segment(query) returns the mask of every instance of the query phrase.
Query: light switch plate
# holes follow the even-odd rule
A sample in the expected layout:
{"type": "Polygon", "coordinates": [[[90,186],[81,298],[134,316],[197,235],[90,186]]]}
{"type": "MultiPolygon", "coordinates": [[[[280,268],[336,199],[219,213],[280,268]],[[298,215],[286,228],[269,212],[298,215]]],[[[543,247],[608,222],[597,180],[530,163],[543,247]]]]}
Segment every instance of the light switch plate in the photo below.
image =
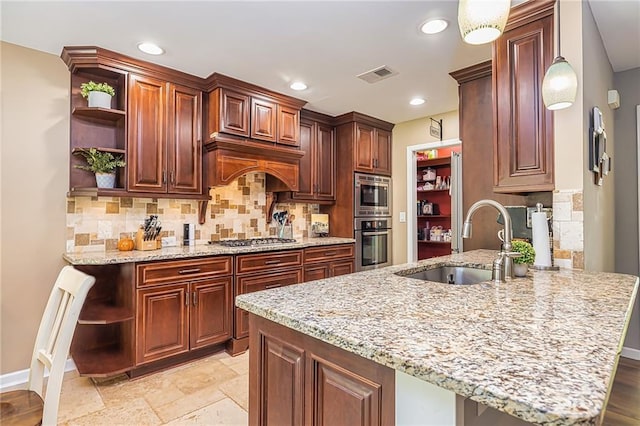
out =
{"type": "Polygon", "coordinates": [[[399,212],[399,221],[402,223],[406,222],[406,212],[399,212]]]}

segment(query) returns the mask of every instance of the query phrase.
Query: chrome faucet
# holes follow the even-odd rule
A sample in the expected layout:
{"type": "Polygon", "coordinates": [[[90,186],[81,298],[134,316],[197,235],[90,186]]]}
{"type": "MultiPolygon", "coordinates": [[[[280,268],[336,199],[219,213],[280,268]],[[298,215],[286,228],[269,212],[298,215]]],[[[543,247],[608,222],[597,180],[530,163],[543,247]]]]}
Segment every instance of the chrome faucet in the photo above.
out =
{"type": "Polygon", "coordinates": [[[479,208],[485,206],[491,206],[498,210],[504,219],[504,230],[503,245],[502,249],[493,263],[493,281],[505,281],[505,277],[513,278],[513,265],[512,258],[520,256],[520,253],[511,251],[512,245],[512,221],[509,213],[503,205],[491,199],[483,199],[474,203],[469,209],[463,225],[462,238],[470,238],[472,235],[472,217],[479,208]]]}

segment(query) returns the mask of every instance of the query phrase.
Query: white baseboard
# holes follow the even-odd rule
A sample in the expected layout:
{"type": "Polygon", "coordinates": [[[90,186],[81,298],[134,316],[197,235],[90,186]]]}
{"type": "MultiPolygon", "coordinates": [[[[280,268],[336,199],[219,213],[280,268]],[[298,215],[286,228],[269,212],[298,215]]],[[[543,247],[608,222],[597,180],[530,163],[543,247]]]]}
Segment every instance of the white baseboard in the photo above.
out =
{"type": "MultiPolygon", "coordinates": [[[[4,392],[4,391],[14,387],[26,384],[28,380],[29,374],[29,369],[22,370],[0,375],[0,392],[4,392]]],[[[76,366],[71,358],[68,358],[65,364],[65,372],[73,371],[76,370],[76,366]]],[[[48,376],[48,370],[45,375],[48,376]]]]}
{"type": "Polygon", "coordinates": [[[640,350],[626,347],[623,347],[623,348],[621,352],[621,356],[632,359],[636,360],[640,360],[640,350]]]}

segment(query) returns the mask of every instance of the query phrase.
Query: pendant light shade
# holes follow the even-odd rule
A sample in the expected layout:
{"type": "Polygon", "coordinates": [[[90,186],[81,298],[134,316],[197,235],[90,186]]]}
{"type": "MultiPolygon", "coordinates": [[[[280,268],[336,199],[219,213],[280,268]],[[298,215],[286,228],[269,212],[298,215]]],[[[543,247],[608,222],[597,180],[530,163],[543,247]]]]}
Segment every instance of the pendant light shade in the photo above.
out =
{"type": "Polygon", "coordinates": [[[554,60],[552,64],[546,72],[543,80],[542,89],[543,101],[548,110],[558,110],[566,108],[570,106],[574,103],[577,91],[577,87],[578,83],[576,74],[570,64],[562,56],[558,56],[554,60]]]}
{"type": "Polygon", "coordinates": [[[460,0],[458,11],[458,23],[462,37],[466,43],[477,45],[491,42],[498,38],[504,30],[509,15],[510,7],[510,0],[460,0]]]}
{"type": "Polygon", "coordinates": [[[576,96],[578,83],[576,74],[572,67],[560,53],[560,0],[557,0],[557,55],[545,74],[542,85],[542,94],[544,103],[547,109],[552,110],[558,110],[567,108],[573,104],[576,96]]]}

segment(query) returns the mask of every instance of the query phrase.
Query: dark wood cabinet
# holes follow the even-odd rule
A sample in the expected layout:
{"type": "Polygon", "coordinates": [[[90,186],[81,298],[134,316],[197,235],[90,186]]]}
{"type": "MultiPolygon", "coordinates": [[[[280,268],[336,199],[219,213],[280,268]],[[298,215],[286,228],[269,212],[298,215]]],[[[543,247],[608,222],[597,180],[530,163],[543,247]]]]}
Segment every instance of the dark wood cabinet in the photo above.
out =
{"type": "Polygon", "coordinates": [[[353,172],[362,172],[370,174],[391,175],[391,149],[393,124],[356,112],[351,112],[337,117],[333,121],[335,127],[336,143],[336,201],[330,205],[320,205],[320,212],[329,214],[331,234],[335,236],[354,238],[354,183],[355,177],[353,172]]]}
{"type": "Polygon", "coordinates": [[[275,143],[297,147],[299,143],[300,110],[306,102],[270,91],[251,84],[222,75],[214,73],[205,82],[207,89],[207,134],[209,139],[213,139],[219,133],[237,136],[258,141],[275,143]]]}
{"type": "Polygon", "coordinates": [[[250,361],[249,424],[253,426],[274,424],[283,425],[360,425],[367,426],[395,424],[395,372],[389,368],[260,317],[250,314],[250,361]]]}
{"type": "Polygon", "coordinates": [[[335,199],[336,182],[335,178],[336,174],[335,165],[336,145],[334,128],[331,122],[331,117],[317,113],[303,110],[298,132],[300,148],[305,154],[300,160],[299,183],[299,190],[295,192],[286,191],[281,182],[267,175],[267,190],[278,193],[278,202],[284,202],[290,201],[297,202],[306,202],[322,204],[334,203],[335,199]]]}
{"type": "MultiPolygon", "coordinates": [[[[262,290],[297,284],[303,281],[302,267],[303,263],[303,250],[287,250],[274,252],[238,255],[235,259],[235,269],[236,273],[234,287],[234,296],[262,290]]],[[[234,315],[235,321],[232,340],[227,344],[227,349],[233,356],[247,350],[249,329],[248,322],[248,312],[234,306],[234,315]]]]}
{"type": "Polygon", "coordinates": [[[128,190],[133,192],[187,194],[202,194],[202,152],[200,130],[201,91],[174,84],[161,79],[130,74],[129,79],[129,114],[131,123],[129,127],[129,186],[128,190]]]}
{"type": "Polygon", "coordinates": [[[171,357],[201,348],[224,342],[231,336],[232,326],[232,293],[231,256],[216,258],[159,262],[137,265],[138,286],[137,295],[136,362],[137,366],[171,357]]]}
{"type": "Polygon", "coordinates": [[[340,245],[326,246],[306,248],[304,252],[304,281],[309,281],[333,277],[347,274],[355,272],[355,244],[344,244],[340,245]]]}
{"type": "Polygon", "coordinates": [[[355,123],[355,129],[356,135],[355,139],[354,170],[361,172],[385,175],[391,176],[391,132],[360,123],[355,123]]]}
{"type": "Polygon", "coordinates": [[[502,36],[493,43],[493,98],[495,110],[494,156],[494,192],[523,192],[552,191],[554,186],[553,115],[544,105],[541,92],[542,82],[545,72],[553,60],[553,9],[555,0],[545,0],[536,2],[526,2],[512,8],[505,31],[502,36]]]}
{"type": "Polygon", "coordinates": [[[202,79],[181,72],[99,48],[98,47],[64,47],[61,56],[71,71],[71,151],[91,147],[123,156],[126,163],[119,171],[115,189],[96,188],[94,174],[76,168],[83,160],[74,154],[70,157],[70,195],[89,196],[124,196],[175,197],[195,199],[209,199],[208,193],[203,190],[202,157],[202,79]],[[86,107],[86,101],[80,97],[80,85],[90,80],[109,83],[115,89],[116,95],[112,102],[112,109],[86,107]]]}
{"type": "Polygon", "coordinates": [[[70,350],[73,360],[80,375],[90,377],[108,377],[132,370],[135,362],[134,343],[136,302],[135,301],[135,277],[133,264],[112,264],[110,265],[75,265],[76,268],[95,277],[96,281],[88,294],[79,317],[70,350]]]}

